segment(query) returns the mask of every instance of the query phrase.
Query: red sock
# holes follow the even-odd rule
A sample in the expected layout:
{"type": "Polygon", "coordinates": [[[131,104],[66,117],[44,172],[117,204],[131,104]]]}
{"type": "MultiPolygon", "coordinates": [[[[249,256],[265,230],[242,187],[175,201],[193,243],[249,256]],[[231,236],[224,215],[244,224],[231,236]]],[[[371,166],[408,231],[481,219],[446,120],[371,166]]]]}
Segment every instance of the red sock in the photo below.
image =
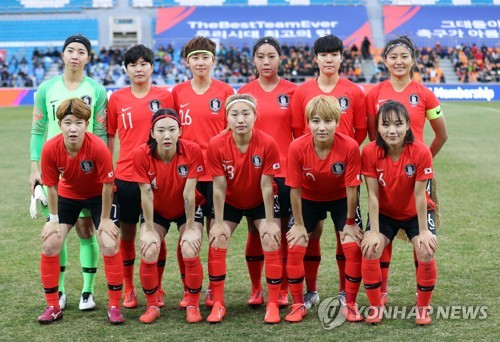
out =
{"type": "Polygon", "coordinates": [[[261,243],[260,238],[260,234],[257,232],[248,232],[245,254],[246,254],[246,261],[249,274],[252,285],[252,291],[262,290],[262,284],[261,280],[264,263],[264,254],[261,243]]]}
{"type": "Polygon", "coordinates": [[[278,304],[278,299],[281,286],[282,278],[282,261],[281,252],[279,248],[278,250],[271,252],[264,252],[265,258],[266,278],[268,290],[268,303],[274,302],[274,303],[278,304]]]}
{"type": "Polygon", "coordinates": [[[381,306],[381,294],[380,289],[382,278],[380,267],[380,259],[367,259],[363,257],[362,260],[362,266],[361,268],[364,285],[369,302],[371,306],[381,306]]]}
{"type": "Polygon", "coordinates": [[[120,242],[120,249],[121,257],[123,261],[123,276],[124,290],[129,291],[135,288],[134,283],[134,266],[136,255],[135,244],[134,240],[129,241],[121,239],[120,242]]]}
{"type": "Polygon", "coordinates": [[[121,252],[119,252],[112,256],[103,255],[104,261],[104,269],[108,286],[109,307],[114,306],[119,308],[122,295],[123,270],[124,269],[121,252]]]}
{"type": "Polygon", "coordinates": [[[214,302],[221,301],[219,302],[224,303],[224,289],[226,274],[226,257],[227,249],[209,247],[208,265],[209,277],[211,284],[212,293],[213,293],[214,302]]]}
{"type": "Polygon", "coordinates": [[[162,280],[164,272],[166,261],[167,255],[167,251],[166,244],[165,240],[162,240],[160,246],[159,254],[157,264],[157,269],[158,289],[161,290],[162,288],[162,280]]]}
{"type": "Polygon", "coordinates": [[[345,290],[346,294],[346,299],[347,303],[356,303],[356,298],[358,293],[362,278],[361,272],[362,256],[360,248],[356,242],[351,242],[343,245],[343,249],[346,257],[346,265],[345,274],[346,286],[345,290]]]}
{"type": "Polygon", "coordinates": [[[42,253],[41,258],[40,267],[41,279],[44,290],[46,301],[48,306],[53,306],[59,309],[58,285],[60,272],[60,265],[59,254],[54,256],[47,256],[42,253]]]}
{"type": "Polygon", "coordinates": [[[321,259],[320,239],[310,239],[304,258],[305,280],[306,278],[307,291],[317,291],[317,279],[318,271],[321,259]]]}
{"type": "Polygon", "coordinates": [[[286,263],[287,265],[288,249],[288,245],[286,235],[282,229],[281,240],[281,244],[282,266],[282,281],[280,291],[283,292],[288,292],[287,270],[286,263]]]}
{"type": "Polygon", "coordinates": [[[418,307],[425,306],[429,306],[431,299],[433,290],[436,282],[437,276],[437,271],[436,262],[437,261],[433,260],[428,262],[424,262],[420,261],[419,266],[417,270],[417,286],[418,292],[417,305],[418,307]]]}
{"type": "Polygon", "coordinates": [[[387,293],[388,278],[389,274],[389,269],[392,256],[392,246],[393,248],[392,241],[384,248],[384,249],[380,259],[380,264],[382,277],[381,292],[382,293],[387,293]]]}
{"type": "Polygon", "coordinates": [[[180,242],[182,242],[179,240],[177,244],[177,261],[178,263],[181,280],[183,284],[183,288],[185,292],[187,290],[186,283],[186,270],[183,257],[182,254],[180,242]]]}
{"type": "Polygon", "coordinates": [[[159,306],[157,293],[159,281],[158,277],[157,262],[147,262],[141,258],[140,271],[140,278],[142,286],[147,302],[147,306],[159,306]]]}
{"type": "Polygon", "coordinates": [[[336,237],[336,259],[338,268],[339,280],[339,292],[345,291],[346,282],[345,281],[345,275],[346,259],[341,241],[340,235],[338,231],[335,231],[336,237]]]}
{"type": "Polygon", "coordinates": [[[296,245],[288,251],[287,266],[288,281],[290,290],[294,304],[303,304],[304,302],[303,296],[304,278],[304,263],[303,261],[306,250],[306,247],[296,245]]]}
{"type": "Polygon", "coordinates": [[[199,300],[201,293],[203,277],[203,268],[199,256],[192,258],[184,258],[184,262],[186,270],[186,286],[187,288],[189,301],[188,306],[199,306],[199,300]]]}

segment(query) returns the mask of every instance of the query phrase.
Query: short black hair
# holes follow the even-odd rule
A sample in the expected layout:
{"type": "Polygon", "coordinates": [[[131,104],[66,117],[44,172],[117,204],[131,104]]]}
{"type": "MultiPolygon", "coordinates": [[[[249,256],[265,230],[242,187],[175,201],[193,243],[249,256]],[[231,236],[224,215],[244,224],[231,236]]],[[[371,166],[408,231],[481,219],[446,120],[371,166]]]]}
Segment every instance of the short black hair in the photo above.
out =
{"type": "Polygon", "coordinates": [[[124,56],[124,65],[126,68],[128,64],[134,63],[138,61],[141,56],[148,64],[149,62],[152,66],[154,62],[154,52],[149,48],[141,44],[139,44],[132,47],[127,50],[124,56]]]}
{"type": "Polygon", "coordinates": [[[329,34],[323,37],[318,38],[314,43],[314,47],[313,47],[315,55],[317,55],[320,53],[325,53],[338,52],[343,53],[343,43],[341,39],[334,35],[329,34]]]}

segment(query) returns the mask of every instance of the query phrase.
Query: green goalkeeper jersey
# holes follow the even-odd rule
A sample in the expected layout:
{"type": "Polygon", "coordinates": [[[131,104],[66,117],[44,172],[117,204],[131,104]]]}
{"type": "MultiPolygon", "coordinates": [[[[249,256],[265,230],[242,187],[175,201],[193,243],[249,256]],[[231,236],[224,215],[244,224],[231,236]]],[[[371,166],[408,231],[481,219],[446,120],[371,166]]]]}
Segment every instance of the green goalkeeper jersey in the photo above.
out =
{"type": "Polygon", "coordinates": [[[71,98],[81,98],[91,109],[91,116],[88,127],[88,131],[93,133],[100,137],[106,142],[107,140],[107,119],[106,115],[107,99],[107,94],[105,88],[90,77],[85,77],[77,89],[73,90],[68,90],[65,85],[62,74],[41,84],[37,90],[35,97],[34,112],[31,133],[30,153],[31,157],[31,161],[39,161],[43,144],[45,139],[49,139],[60,133],[56,112],[57,108],[62,101],[71,98]]]}

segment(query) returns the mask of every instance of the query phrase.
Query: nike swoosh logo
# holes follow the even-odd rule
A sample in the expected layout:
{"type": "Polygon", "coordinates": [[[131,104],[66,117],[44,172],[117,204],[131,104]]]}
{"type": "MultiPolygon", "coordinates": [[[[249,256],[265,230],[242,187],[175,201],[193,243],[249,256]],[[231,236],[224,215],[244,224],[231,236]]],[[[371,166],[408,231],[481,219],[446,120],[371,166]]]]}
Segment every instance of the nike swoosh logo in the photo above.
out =
{"type": "Polygon", "coordinates": [[[378,169],[377,167],[376,171],[378,172],[382,172],[385,170],[383,169],[378,169]]]}
{"type": "Polygon", "coordinates": [[[303,167],[303,171],[313,170],[311,169],[313,168],[307,168],[303,167]]]}
{"type": "Polygon", "coordinates": [[[387,99],[382,99],[377,101],[379,102],[377,103],[381,103],[387,101],[387,99]]]}
{"type": "Polygon", "coordinates": [[[233,162],[233,160],[223,160],[223,163],[229,163],[233,162]]]}
{"type": "Polygon", "coordinates": [[[181,104],[180,107],[180,108],[184,108],[184,107],[189,105],[189,103],[185,104],[181,104]]]}
{"type": "Polygon", "coordinates": [[[157,173],[155,172],[149,172],[148,170],[148,175],[151,176],[155,175],[157,173]]]}
{"type": "Polygon", "coordinates": [[[436,112],[437,115],[441,114],[441,111],[443,110],[440,110],[436,112]]]}
{"type": "Polygon", "coordinates": [[[131,108],[132,107],[128,107],[126,108],[122,108],[122,112],[124,112],[131,108]]]}
{"type": "Polygon", "coordinates": [[[56,102],[60,100],[53,100],[49,102],[51,103],[49,104],[54,104],[52,103],[56,102]]]}

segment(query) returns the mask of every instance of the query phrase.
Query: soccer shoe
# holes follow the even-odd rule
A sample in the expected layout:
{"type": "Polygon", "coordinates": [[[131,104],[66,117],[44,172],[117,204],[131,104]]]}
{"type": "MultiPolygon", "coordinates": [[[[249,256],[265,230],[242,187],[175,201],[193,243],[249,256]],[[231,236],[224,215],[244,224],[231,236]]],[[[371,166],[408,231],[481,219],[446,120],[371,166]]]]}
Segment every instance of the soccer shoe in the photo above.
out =
{"type": "Polygon", "coordinates": [[[214,304],[213,295],[213,293],[211,289],[209,287],[206,291],[206,295],[205,304],[207,308],[212,308],[214,304]]]}
{"type": "Polygon", "coordinates": [[[202,320],[202,316],[201,316],[199,307],[197,306],[189,306],[187,307],[186,308],[186,321],[189,323],[197,323],[201,321],[202,320]]]}
{"type": "Polygon", "coordinates": [[[81,311],[94,310],[96,306],[93,296],[91,292],[83,292],[80,299],[79,308],[81,311]]]}
{"type": "Polygon", "coordinates": [[[264,295],[263,290],[252,290],[250,297],[247,302],[248,305],[255,307],[261,306],[264,302],[264,295]]]}
{"type": "Polygon", "coordinates": [[[304,304],[300,303],[296,303],[298,304],[294,304],[290,307],[290,311],[288,315],[286,315],[285,320],[291,323],[297,323],[301,321],[302,321],[303,317],[305,317],[307,313],[307,310],[304,304]]]}
{"type": "Polygon", "coordinates": [[[56,321],[61,320],[63,317],[62,309],[59,309],[53,306],[48,306],[44,311],[37,319],[38,323],[43,324],[49,324],[56,321]]]}
{"type": "Polygon", "coordinates": [[[345,319],[349,322],[358,322],[363,320],[363,318],[360,312],[359,311],[357,304],[353,303],[347,303],[346,305],[342,307],[342,314],[347,318],[345,319]]]}
{"type": "Polygon", "coordinates": [[[135,288],[124,292],[126,293],[125,294],[124,297],[123,306],[126,308],[135,308],[137,305],[137,292],[135,288]]]}
{"type": "Polygon", "coordinates": [[[384,312],[384,307],[382,306],[379,307],[375,306],[370,306],[368,313],[368,314],[365,318],[365,322],[368,324],[372,324],[372,325],[380,323],[382,320],[384,312]]]}
{"type": "Polygon", "coordinates": [[[107,311],[109,323],[113,325],[117,325],[121,324],[125,322],[125,320],[120,311],[120,308],[115,306],[110,306],[107,311]]]}
{"type": "Polygon", "coordinates": [[[280,323],[280,321],[279,308],[277,304],[273,302],[271,302],[267,304],[265,317],[264,320],[265,323],[273,324],[280,323]]]}
{"type": "Polygon", "coordinates": [[[181,300],[179,305],[181,309],[185,309],[187,308],[189,304],[189,300],[188,291],[186,290],[184,290],[183,294],[183,298],[181,300]]]}
{"type": "Polygon", "coordinates": [[[430,325],[432,322],[432,320],[428,313],[429,307],[427,306],[425,307],[417,307],[416,316],[416,321],[415,319],[416,324],[421,325],[430,325]]]}
{"type": "Polygon", "coordinates": [[[347,305],[345,291],[340,291],[338,295],[338,300],[341,308],[345,307],[347,305]]]}
{"type": "Polygon", "coordinates": [[[381,303],[384,307],[385,306],[388,304],[388,293],[386,292],[382,293],[381,294],[381,303]]]}
{"type": "Polygon", "coordinates": [[[61,310],[64,310],[66,306],[67,302],[67,298],[66,294],[59,291],[58,296],[59,294],[59,306],[61,310]]]}
{"type": "Polygon", "coordinates": [[[141,315],[139,319],[141,323],[148,324],[153,323],[156,319],[160,317],[160,308],[156,306],[148,306],[146,311],[145,313],[141,315]]]}
{"type": "Polygon", "coordinates": [[[224,306],[220,301],[214,303],[212,309],[211,313],[207,318],[207,322],[212,323],[221,323],[226,314],[226,310],[224,306]]]}
{"type": "Polygon", "coordinates": [[[162,289],[160,289],[157,291],[158,307],[161,308],[165,306],[165,304],[164,297],[165,293],[162,289]]]}
{"type": "Polygon", "coordinates": [[[280,291],[278,299],[279,308],[289,307],[288,295],[288,291],[280,291]]]}
{"type": "Polygon", "coordinates": [[[307,292],[304,296],[304,304],[307,310],[308,309],[309,310],[314,305],[315,305],[319,304],[320,298],[317,292],[318,291],[307,291],[307,292]]]}

